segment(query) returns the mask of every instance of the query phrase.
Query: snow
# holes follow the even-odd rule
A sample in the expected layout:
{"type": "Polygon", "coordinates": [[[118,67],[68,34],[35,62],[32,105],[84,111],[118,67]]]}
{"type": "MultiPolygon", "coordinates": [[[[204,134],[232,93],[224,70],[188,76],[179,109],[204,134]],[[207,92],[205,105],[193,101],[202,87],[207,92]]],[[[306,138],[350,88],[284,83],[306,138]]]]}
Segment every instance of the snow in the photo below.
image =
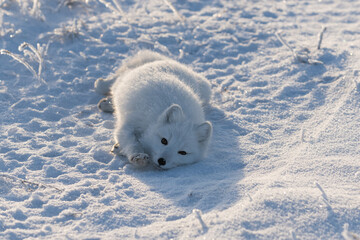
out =
{"type": "Polygon", "coordinates": [[[173,0],[141,1],[137,0],[105,0],[29,1],[0,0],[0,49],[0,139],[0,239],[7,239],[225,239],[360,239],[360,107],[360,45],[360,2],[352,0],[285,1],[173,0]],[[214,133],[208,156],[203,162],[166,171],[149,168],[137,170],[123,159],[110,154],[114,116],[98,111],[96,104],[102,97],[93,90],[95,80],[115,72],[123,60],[142,49],[152,49],[188,65],[208,78],[213,90],[212,107],[206,110],[206,117],[213,123],[214,133]],[[321,33],[322,41],[318,50],[321,33]]]}

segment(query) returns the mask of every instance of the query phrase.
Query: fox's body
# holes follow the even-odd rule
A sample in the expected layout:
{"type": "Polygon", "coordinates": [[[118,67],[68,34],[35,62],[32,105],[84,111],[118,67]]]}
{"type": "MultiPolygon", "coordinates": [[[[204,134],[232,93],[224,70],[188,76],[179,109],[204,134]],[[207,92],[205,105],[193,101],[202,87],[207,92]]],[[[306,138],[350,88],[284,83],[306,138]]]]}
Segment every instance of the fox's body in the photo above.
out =
{"type": "Polygon", "coordinates": [[[165,169],[196,162],[203,158],[212,132],[212,125],[204,119],[203,106],[209,103],[211,93],[209,84],[206,79],[183,65],[153,52],[143,51],[133,58],[120,68],[117,74],[113,79],[105,80],[98,80],[95,86],[99,93],[107,93],[111,88],[112,103],[117,121],[114,136],[119,148],[119,152],[127,157],[132,164],[143,166],[150,161],[157,166],[165,169]]]}

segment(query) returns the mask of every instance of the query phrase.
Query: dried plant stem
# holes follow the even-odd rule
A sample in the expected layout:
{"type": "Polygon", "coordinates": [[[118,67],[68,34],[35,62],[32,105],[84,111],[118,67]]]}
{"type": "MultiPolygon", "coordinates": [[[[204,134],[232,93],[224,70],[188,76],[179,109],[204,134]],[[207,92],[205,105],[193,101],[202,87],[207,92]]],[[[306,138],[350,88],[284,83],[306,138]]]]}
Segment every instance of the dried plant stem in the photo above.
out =
{"type": "Polygon", "coordinates": [[[39,77],[35,71],[22,57],[7,50],[3,49],[1,49],[0,52],[0,54],[5,55],[7,55],[11,57],[15,60],[22,64],[33,74],[35,78],[39,79],[39,77]]]}
{"type": "Polygon", "coordinates": [[[35,55],[38,59],[39,66],[38,73],[36,73],[36,72],[32,66],[23,58],[19,55],[11,52],[5,49],[1,49],[0,52],[1,55],[7,55],[11,57],[15,60],[24,65],[33,75],[33,76],[41,82],[45,84],[47,83],[41,78],[42,67],[43,63],[43,59],[39,51],[33,46],[32,45],[25,42],[19,46],[19,51],[23,51],[25,47],[29,47],[34,53],[35,55]]]}
{"type": "Polygon", "coordinates": [[[26,189],[27,191],[32,192],[40,189],[44,189],[48,188],[53,189],[58,192],[63,192],[64,190],[54,186],[44,184],[33,182],[9,175],[5,174],[0,174],[0,177],[10,179],[13,181],[18,183],[26,189]]]}
{"type": "Polygon", "coordinates": [[[293,53],[294,57],[296,57],[296,53],[295,52],[288,44],[281,36],[280,34],[276,32],[275,34],[279,41],[284,45],[293,53]]]}
{"type": "Polygon", "coordinates": [[[120,4],[119,4],[117,0],[112,0],[116,8],[120,14],[124,16],[124,13],[122,9],[120,4]]]}
{"type": "Polygon", "coordinates": [[[185,19],[177,10],[169,0],[164,0],[164,1],[175,14],[184,25],[185,23],[185,19]]]}
{"type": "MultiPolygon", "coordinates": [[[[23,49],[27,47],[30,48],[38,59],[39,66],[38,71],[38,75],[37,73],[38,78],[40,78],[42,70],[43,63],[43,59],[38,49],[37,49],[32,45],[26,42],[22,43],[19,47],[19,51],[23,51],[23,49]]],[[[38,47],[39,49],[39,44],[38,47]]]]}
{"type": "Polygon", "coordinates": [[[314,65],[320,64],[324,64],[320,61],[311,59],[308,54],[311,52],[306,48],[301,49],[303,50],[297,52],[293,50],[285,40],[281,37],[279,33],[276,32],[275,35],[281,43],[287,47],[292,53],[295,59],[300,62],[303,63],[314,65]]]}
{"type": "Polygon", "coordinates": [[[34,17],[36,12],[37,11],[38,5],[38,0],[34,0],[32,8],[30,12],[34,17]]]}
{"type": "Polygon", "coordinates": [[[121,14],[122,15],[123,13],[121,7],[119,10],[118,7],[119,5],[116,0],[115,1],[117,2],[115,3],[114,1],[114,3],[116,7],[116,8],[109,2],[108,2],[105,0],[100,0],[98,1],[106,6],[104,7],[106,7],[113,11],[113,12],[117,12],[121,14]]]}
{"type": "Polygon", "coordinates": [[[327,28],[325,27],[323,27],[319,35],[319,39],[317,49],[319,50],[321,48],[321,44],[323,39],[323,35],[327,28]]]}

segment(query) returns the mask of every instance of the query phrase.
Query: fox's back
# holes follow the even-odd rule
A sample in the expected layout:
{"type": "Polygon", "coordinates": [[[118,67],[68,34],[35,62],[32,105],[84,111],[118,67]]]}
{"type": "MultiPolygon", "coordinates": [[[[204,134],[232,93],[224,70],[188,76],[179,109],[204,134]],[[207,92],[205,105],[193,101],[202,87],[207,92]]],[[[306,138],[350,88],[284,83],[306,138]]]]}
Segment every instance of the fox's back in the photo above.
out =
{"type": "Polygon", "coordinates": [[[148,63],[134,69],[130,70],[123,75],[119,77],[112,90],[113,100],[115,108],[115,112],[122,118],[130,118],[142,125],[147,125],[152,122],[156,121],[161,113],[172,104],[179,104],[183,109],[185,116],[194,121],[194,123],[199,123],[204,120],[204,116],[202,108],[202,101],[200,100],[199,89],[195,79],[191,79],[188,73],[183,71],[174,64],[169,63],[165,61],[155,61],[157,62],[148,63]]]}

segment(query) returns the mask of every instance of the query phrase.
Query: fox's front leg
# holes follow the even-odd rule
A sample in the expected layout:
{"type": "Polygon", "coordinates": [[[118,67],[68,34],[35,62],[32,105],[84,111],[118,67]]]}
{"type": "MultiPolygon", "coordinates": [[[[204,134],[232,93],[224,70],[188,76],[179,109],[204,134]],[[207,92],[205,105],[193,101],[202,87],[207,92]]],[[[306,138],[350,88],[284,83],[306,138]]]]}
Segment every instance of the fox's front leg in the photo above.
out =
{"type": "Polygon", "coordinates": [[[125,155],[128,158],[129,162],[139,167],[143,167],[147,165],[149,161],[149,156],[144,151],[144,150],[136,136],[136,133],[135,128],[131,127],[126,124],[122,124],[122,125],[117,127],[116,129],[115,136],[115,140],[118,144],[118,146],[120,149],[121,154],[125,155]]]}

